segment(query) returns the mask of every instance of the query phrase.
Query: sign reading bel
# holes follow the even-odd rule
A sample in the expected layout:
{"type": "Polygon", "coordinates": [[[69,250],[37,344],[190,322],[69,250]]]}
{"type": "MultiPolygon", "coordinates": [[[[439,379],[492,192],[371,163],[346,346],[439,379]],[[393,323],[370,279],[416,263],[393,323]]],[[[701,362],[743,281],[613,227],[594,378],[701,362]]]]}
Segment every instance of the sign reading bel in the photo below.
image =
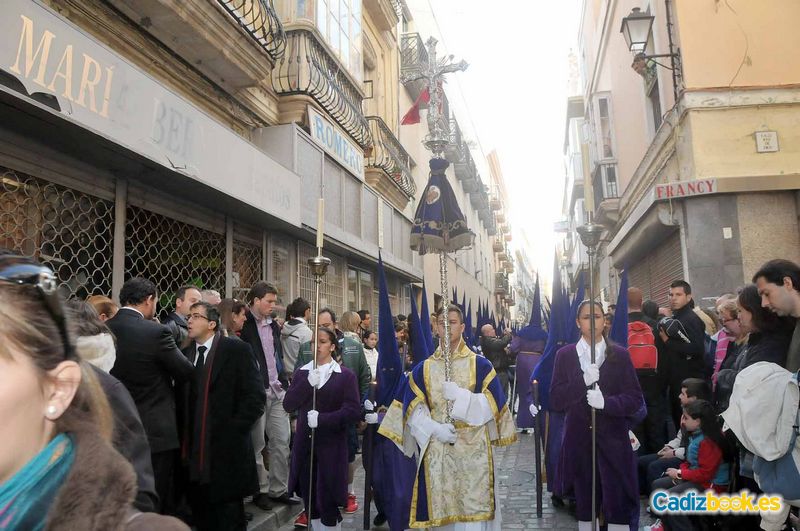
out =
{"type": "Polygon", "coordinates": [[[717,193],[717,179],[701,179],[703,180],[686,181],[658,184],[655,187],[655,200],[677,199],[695,196],[711,194],[717,193]]]}
{"type": "Polygon", "coordinates": [[[313,139],[323,150],[340,163],[353,174],[363,181],[364,177],[364,159],[363,150],[343,132],[326,118],[319,113],[314,107],[308,106],[309,129],[313,139]]]}

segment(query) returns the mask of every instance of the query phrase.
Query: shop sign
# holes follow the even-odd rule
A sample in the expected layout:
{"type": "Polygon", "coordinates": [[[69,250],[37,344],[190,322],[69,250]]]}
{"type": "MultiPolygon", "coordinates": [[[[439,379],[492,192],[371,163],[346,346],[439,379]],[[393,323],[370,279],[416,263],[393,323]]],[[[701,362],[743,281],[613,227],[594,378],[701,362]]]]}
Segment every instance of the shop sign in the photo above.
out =
{"type": "Polygon", "coordinates": [[[309,127],[312,138],[322,149],[346,168],[351,173],[364,181],[364,159],[363,150],[342,131],[313,107],[309,105],[308,110],[309,127]]]}
{"type": "Polygon", "coordinates": [[[710,194],[717,193],[717,179],[702,179],[691,181],[683,181],[659,184],[655,184],[655,200],[679,199],[683,198],[710,194]]]}
{"type": "Polygon", "coordinates": [[[2,0],[3,13],[0,19],[0,69],[20,81],[28,94],[43,93],[56,97],[63,116],[171,170],[182,173],[255,207],[300,227],[300,180],[297,176],[243,138],[77,27],[37,1],[27,0],[2,0]]]}

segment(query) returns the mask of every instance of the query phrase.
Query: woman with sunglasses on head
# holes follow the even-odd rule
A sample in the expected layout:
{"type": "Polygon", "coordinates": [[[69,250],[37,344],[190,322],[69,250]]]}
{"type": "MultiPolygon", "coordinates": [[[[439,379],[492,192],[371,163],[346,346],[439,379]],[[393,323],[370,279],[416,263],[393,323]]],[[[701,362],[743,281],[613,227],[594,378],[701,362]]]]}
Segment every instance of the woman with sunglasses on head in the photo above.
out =
{"type": "Polygon", "coordinates": [[[556,357],[550,393],[550,408],[565,414],[562,451],[559,466],[561,482],[567,492],[574,492],[576,500],[576,512],[580,530],[590,530],[592,517],[592,456],[591,411],[596,410],[597,477],[596,506],[599,517],[607,524],[609,531],[626,531],[633,522],[638,522],[639,498],[637,464],[629,436],[630,419],[640,411],[645,403],[633,365],[627,350],[609,342],[604,335],[604,314],[601,304],[583,300],[578,309],[576,324],[582,334],[578,344],[568,345],[559,350],[556,357]],[[595,344],[595,362],[591,363],[590,342],[595,344]],[[595,336],[590,335],[593,318],[595,336]]]}
{"type": "Polygon", "coordinates": [[[69,323],[57,291],[57,281],[51,271],[32,260],[0,251],[0,441],[0,522],[4,529],[51,530],[165,529],[184,530],[189,529],[177,519],[134,510],[132,503],[137,491],[137,478],[131,466],[110,444],[113,422],[108,402],[91,369],[78,357],[68,331],[69,323]]]}
{"type": "Polygon", "coordinates": [[[314,530],[340,529],[341,515],[338,508],[346,505],[348,493],[348,427],[360,419],[361,411],[358,385],[355,373],[337,362],[339,348],[335,332],[321,326],[317,329],[318,341],[316,356],[316,369],[312,361],[296,369],[290,386],[284,398],[283,405],[287,412],[298,411],[297,431],[292,450],[289,492],[298,494],[304,500],[305,512],[314,530]],[[313,453],[313,495],[310,500],[313,505],[309,508],[309,485],[312,429],[315,430],[313,453]],[[312,405],[313,392],[316,387],[316,404],[312,405]]]}

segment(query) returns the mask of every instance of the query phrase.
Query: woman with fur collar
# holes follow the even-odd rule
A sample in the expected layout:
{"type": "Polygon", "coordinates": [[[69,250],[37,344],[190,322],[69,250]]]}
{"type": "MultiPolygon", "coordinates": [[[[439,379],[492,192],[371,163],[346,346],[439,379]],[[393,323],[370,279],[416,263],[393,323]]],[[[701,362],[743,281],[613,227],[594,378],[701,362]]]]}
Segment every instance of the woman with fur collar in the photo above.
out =
{"type": "Polygon", "coordinates": [[[0,520],[6,529],[53,530],[130,530],[149,529],[184,530],[189,529],[176,519],[137,511],[132,504],[137,491],[135,474],[131,466],[111,445],[113,420],[109,405],[93,371],[76,354],[64,308],[57,291],[57,281],[52,271],[33,260],[0,250],[0,441],[0,520]]]}

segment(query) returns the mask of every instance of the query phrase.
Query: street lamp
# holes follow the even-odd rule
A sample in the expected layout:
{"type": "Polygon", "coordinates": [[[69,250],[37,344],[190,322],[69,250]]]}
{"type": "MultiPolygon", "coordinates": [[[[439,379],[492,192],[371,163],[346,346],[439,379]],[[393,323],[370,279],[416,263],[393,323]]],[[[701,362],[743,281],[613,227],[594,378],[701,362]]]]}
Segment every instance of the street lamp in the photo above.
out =
{"type": "Polygon", "coordinates": [[[644,77],[648,61],[672,71],[673,88],[674,98],[677,103],[679,80],[681,76],[680,51],[674,47],[672,31],[673,27],[671,12],[670,0],[665,0],[665,6],[667,30],[669,53],[665,54],[647,54],[647,47],[652,35],[653,24],[655,17],[641,11],[638,7],[633,8],[630,14],[622,19],[620,32],[625,39],[627,47],[634,54],[634,60],[631,66],[635,71],[644,77]],[[670,58],[670,66],[657,62],[658,58],[670,58]]]}
{"type": "Polygon", "coordinates": [[[622,19],[622,25],[620,30],[624,37],[629,50],[636,55],[646,52],[646,48],[652,34],[652,29],[654,16],[641,12],[641,8],[635,7],[628,16],[622,19]]]}

